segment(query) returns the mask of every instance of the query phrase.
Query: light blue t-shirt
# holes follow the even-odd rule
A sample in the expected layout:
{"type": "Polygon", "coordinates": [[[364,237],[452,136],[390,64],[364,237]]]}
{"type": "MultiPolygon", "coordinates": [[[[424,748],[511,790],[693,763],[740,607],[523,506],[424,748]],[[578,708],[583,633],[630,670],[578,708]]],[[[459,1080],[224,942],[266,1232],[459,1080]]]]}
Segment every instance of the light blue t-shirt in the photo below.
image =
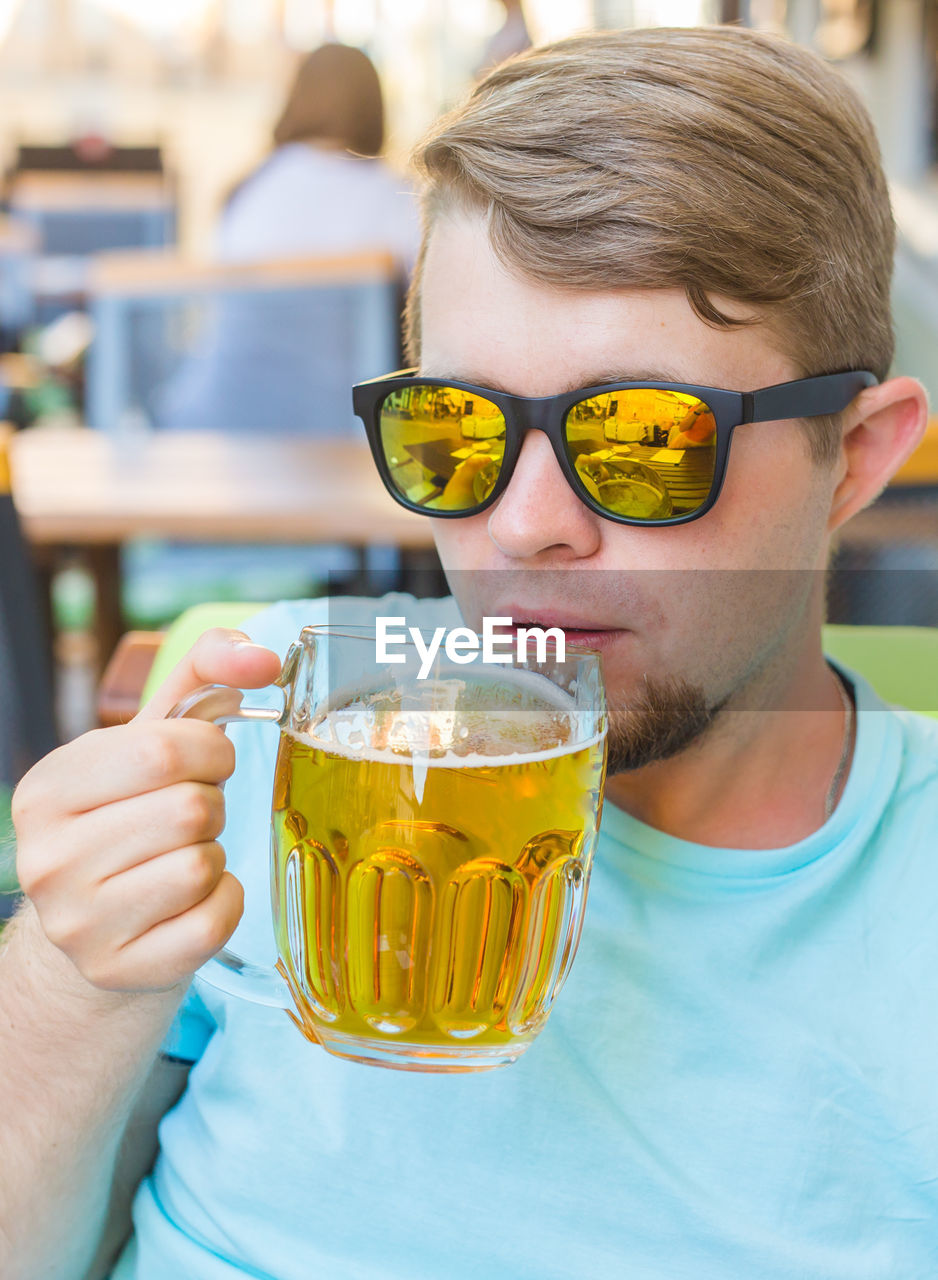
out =
{"type": "MultiPolygon", "coordinates": [[[[303,1039],[285,1014],[194,984],[166,1048],[196,1060],[183,1098],[161,1123],[161,1154],[134,1201],[135,1234],[114,1274],[116,1280],[230,1280],[245,1276],[295,1280],[932,1280],[938,1275],[938,723],[885,707],[865,682],[847,673],[856,688],[859,732],[850,776],[839,806],[823,828],[786,849],[752,851],[699,846],[664,835],[610,806],[605,809],[579,953],[545,1030],[517,1064],[485,1074],[438,1076],[374,1069],[333,1058],[303,1039]]],[[[238,731],[239,767],[228,788],[228,863],[245,882],[248,909],[231,945],[251,958],[271,957],[267,853],[273,735],[262,726],[238,731]]],[[[279,605],[247,624],[254,637],[283,653],[304,623],[323,619],[324,603],[279,605]]],[[[378,610],[421,623],[441,607],[385,599],[378,610]]],[[[332,601],[332,620],[363,621],[376,611],[375,602],[332,601]]]]}

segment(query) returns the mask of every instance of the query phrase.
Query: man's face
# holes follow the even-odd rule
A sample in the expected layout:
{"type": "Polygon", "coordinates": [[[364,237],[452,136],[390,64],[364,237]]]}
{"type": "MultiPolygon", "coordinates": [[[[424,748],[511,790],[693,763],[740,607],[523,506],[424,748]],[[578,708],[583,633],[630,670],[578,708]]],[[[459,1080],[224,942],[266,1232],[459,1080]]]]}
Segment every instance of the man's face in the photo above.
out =
{"type": "MultiPolygon", "coordinates": [[[[788,421],[741,426],[734,434],[724,488],[715,506],[699,520],[681,526],[645,529],[615,524],[592,513],[571,491],[542,432],[529,432],[510,484],[494,507],[472,518],[434,521],[438,552],[467,622],[480,627],[482,615],[511,615],[516,622],[563,626],[601,648],[613,715],[625,737],[615,758],[620,767],[633,767],[672,754],[705,729],[719,707],[744,706],[753,682],[796,661],[803,639],[817,626],[828,513],[838,473],[811,461],[802,427],[788,421]],[[641,721],[628,742],[630,716],[641,721]]],[[[493,255],[481,216],[441,216],[431,235],[423,276],[421,372],[537,398],[607,381],[650,378],[746,391],[802,376],[763,324],[728,330],[712,329],[695,315],[682,290],[616,290],[593,292],[558,289],[511,274],[493,255]]]]}

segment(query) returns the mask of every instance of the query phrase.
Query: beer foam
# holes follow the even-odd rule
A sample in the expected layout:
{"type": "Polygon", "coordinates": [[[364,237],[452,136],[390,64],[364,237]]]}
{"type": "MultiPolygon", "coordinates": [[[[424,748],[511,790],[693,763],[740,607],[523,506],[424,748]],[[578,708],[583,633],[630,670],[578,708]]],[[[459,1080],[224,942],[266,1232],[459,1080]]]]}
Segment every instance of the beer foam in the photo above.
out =
{"type": "Polygon", "coordinates": [[[598,733],[587,739],[557,743],[550,749],[494,755],[475,753],[459,754],[452,750],[433,755],[424,751],[396,751],[365,747],[359,749],[327,739],[317,738],[309,734],[284,728],[283,734],[306,746],[351,760],[402,765],[412,762],[416,771],[424,772],[431,768],[486,768],[528,764],[558,758],[594,746],[603,740],[604,734],[598,733]]]}
{"type": "MultiPolygon", "coordinates": [[[[469,694],[476,690],[483,691],[491,707],[493,687],[503,689],[506,704],[516,699],[518,694],[529,697],[541,712],[552,709],[573,719],[576,713],[575,698],[542,673],[514,667],[494,672],[489,668],[483,678],[475,677],[463,667],[451,666],[448,674],[411,682],[406,689],[408,700],[425,699],[442,693],[469,694]]],[[[345,685],[334,691],[321,708],[320,717],[366,705],[380,698],[387,700],[401,692],[396,688],[389,688],[384,683],[374,690],[358,683],[345,685]]],[[[443,709],[438,703],[433,709],[439,714],[443,709]]]]}
{"type": "Polygon", "coordinates": [[[307,731],[284,730],[300,743],[351,759],[396,764],[412,762],[421,794],[428,768],[483,768],[546,761],[598,743],[602,735],[596,733],[583,740],[577,732],[578,713],[574,698],[541,674],[515,670],[509,675],[474,681],[454,677],[448,680],[425,681],[416,693],[412,690],[347,688],[335,694],[307,731]]]}

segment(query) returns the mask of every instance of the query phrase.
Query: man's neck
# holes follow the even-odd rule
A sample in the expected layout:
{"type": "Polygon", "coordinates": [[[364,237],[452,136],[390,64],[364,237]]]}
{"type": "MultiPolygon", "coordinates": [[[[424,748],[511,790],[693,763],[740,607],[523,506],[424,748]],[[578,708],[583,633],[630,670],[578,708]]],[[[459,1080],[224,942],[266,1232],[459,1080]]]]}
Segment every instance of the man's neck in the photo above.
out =
{"type": "Polygon", "coordinates": [[[685,840],[717,847],[757,849],[781,848],[805,838],[825,822],[825,803],[843,754],[845,738],[845,713],[836,678],[823,657],[817,632],[803,644],[801,653],[780,658],[727,707],[704,737],[676,757],[607,779],[606,798],[651,827],[685,840]]]}

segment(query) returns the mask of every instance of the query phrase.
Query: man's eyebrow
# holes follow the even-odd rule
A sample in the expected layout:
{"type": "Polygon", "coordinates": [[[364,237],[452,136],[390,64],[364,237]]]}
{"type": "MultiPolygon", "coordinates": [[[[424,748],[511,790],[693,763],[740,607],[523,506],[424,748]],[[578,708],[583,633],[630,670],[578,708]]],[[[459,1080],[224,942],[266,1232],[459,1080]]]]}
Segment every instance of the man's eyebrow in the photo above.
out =
{"type": "MultiPolygon", "coordinates": [[[[607,371],[594,372],[561,387],[555,394],[564,394],[583,388],[601,385],[632,382],[659,384],[670,383],[697,385],[676,371],[658,368],[653,370],[643,369],[611,372],[607,371]]],[[[421,376],[442,380],[450,379],[509,394],[514,394],[513,390],[498,380],[469,370],[438,372],[431,369],[420,369],[421,376]]]]}

